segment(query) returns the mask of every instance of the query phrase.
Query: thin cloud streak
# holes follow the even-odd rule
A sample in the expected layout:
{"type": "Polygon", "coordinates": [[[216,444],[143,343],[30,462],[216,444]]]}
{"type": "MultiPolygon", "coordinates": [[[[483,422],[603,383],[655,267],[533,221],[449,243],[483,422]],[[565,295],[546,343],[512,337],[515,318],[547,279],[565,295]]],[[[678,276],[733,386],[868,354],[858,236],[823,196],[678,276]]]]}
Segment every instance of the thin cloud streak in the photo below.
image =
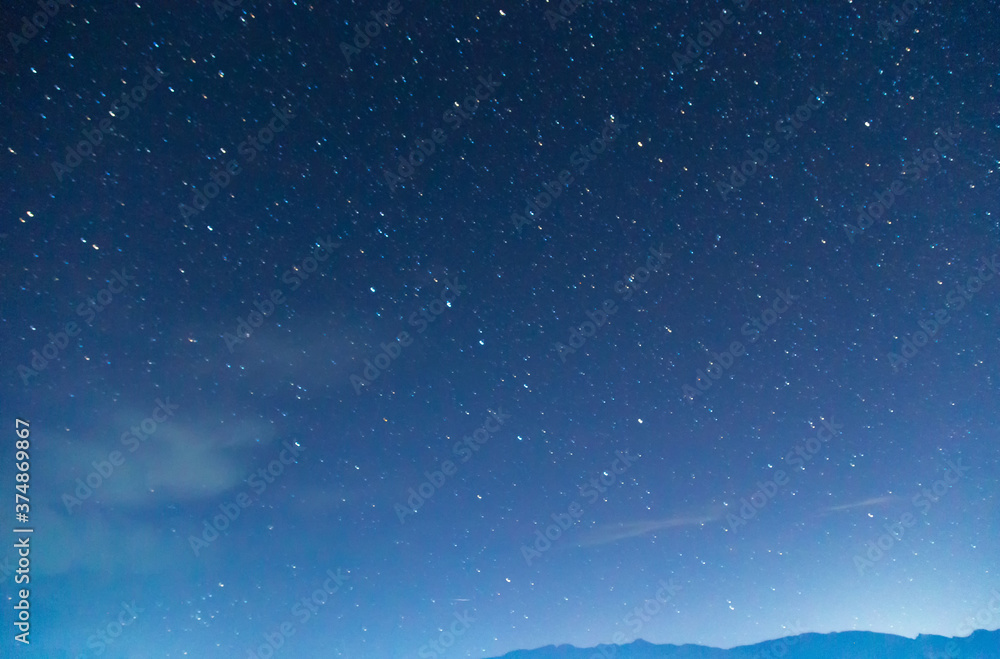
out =
{"type": "Polygon", "coordinates": [[[655,521],[640,521],[621,523],[613,527],[601,529],[579,542],[577,546],[584,547],[595,546],[607,544],[630,538],[637,537],[658,531],[677,527],[702,525],[720,518],[716,516],[704,516],[702,517],[676,517],[655,521]]]}
{"type": "Polygon", "coordinates": [[[870,498],[859,502],[828,507],[823,509],[821,512],[835,512],[853,509],[856,508],[880,505],[894,501],[895,497],[891,496],[883,496],[881,497],[870,498]]]}

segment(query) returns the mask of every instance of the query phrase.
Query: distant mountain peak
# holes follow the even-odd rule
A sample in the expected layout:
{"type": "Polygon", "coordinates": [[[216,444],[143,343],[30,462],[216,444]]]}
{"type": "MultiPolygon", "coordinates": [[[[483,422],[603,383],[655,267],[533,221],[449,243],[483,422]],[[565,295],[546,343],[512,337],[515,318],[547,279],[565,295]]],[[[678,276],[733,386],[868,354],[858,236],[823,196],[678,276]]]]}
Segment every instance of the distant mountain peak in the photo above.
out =
{"type": "Polygon", "coordinates": [[[532,650],[522,650],[511,652],[498,659],[766,659],[779,657],[786,659],[929,659],[1000,659],[1000,631],[979,630],[964,638],[952,638],[934,635],[920,635],[913,639],[895,635],[864,631],[848,631],[823,634],[807,633],[727,650],[697,645],[657,645],[641,639],[625,645],[602,644],[591,648],[580,648],[570,645],[552,645],[532,650]]]}

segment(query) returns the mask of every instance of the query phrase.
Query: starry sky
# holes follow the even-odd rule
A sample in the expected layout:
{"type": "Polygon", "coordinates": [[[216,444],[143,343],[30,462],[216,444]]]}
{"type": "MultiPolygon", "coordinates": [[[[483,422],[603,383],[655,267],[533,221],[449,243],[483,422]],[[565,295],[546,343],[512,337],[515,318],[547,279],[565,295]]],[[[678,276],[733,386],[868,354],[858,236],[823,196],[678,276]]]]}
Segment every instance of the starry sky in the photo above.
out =
{"type": "Polygon", "coordinates": [[[30,422],[32,645],[13,642],[16,549],[2,542],[3,647],[39,657],[494,657],[516,649],[643,640],[731,647],[797,633],[853,630],[957,636],[1000,584],[997,424],[1000,280],[998,61],[996,3],[882,2],[484,2],[444,7],[409,2],[219,2],[181,8],[139,3],[55,3],[48,16],[34,3],[13,3],[3,17],[2,286],[3,534],[14,524],[15,418],[30,422]]]}

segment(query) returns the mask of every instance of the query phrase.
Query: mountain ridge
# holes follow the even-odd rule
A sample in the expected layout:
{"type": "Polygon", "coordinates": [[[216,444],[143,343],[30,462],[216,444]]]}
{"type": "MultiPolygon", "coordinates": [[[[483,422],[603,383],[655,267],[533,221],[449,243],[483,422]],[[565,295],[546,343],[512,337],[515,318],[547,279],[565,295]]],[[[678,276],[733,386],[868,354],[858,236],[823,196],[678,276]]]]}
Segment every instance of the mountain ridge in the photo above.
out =
{"type": "Polygon", "coordinates": [[[656,645],[640,639],[625,645],[601,644],[591,648],[580,648],[570,645],[551,645],[531,650],[517,650],[492,659],[954,659],[1000,659],[1000,630],[978,630],[966,637],[949,637],[922,634],[913,639],[897,635],[863,631],[800,634],[755,644],[724,649],[692,644],[676,645],[670,644],[656,645]]]}

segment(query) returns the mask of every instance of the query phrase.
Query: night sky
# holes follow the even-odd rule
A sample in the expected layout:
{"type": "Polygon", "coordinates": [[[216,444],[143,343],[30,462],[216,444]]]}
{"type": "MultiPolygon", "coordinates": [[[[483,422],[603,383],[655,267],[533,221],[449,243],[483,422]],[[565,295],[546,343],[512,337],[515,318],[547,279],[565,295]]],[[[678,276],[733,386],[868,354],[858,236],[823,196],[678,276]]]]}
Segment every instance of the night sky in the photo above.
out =
{"type": "Polygon", "coordinates": [[[1000,623],[968,624],[999,587],[1000,137],[998,10],[995,2],[589,2],[472,3],[441,7],[409,2],[206,2],[185,10],[138,3],[56,2],[45,15],[37,3],[16,2],[3,11],[2,295],[2,646],[6,657],[494,657],[518,648],[646,641],[731,647],[799,633],[853,630],[958,636],[1000,623]],[[30,423],[30,519],[15,522],[15,419],[30,423]],[[30,585],[16,585],[16,533],[31,526],[30,585]],[[20,588],[30,588],[30,647],[14,640],[20,588]]]}

